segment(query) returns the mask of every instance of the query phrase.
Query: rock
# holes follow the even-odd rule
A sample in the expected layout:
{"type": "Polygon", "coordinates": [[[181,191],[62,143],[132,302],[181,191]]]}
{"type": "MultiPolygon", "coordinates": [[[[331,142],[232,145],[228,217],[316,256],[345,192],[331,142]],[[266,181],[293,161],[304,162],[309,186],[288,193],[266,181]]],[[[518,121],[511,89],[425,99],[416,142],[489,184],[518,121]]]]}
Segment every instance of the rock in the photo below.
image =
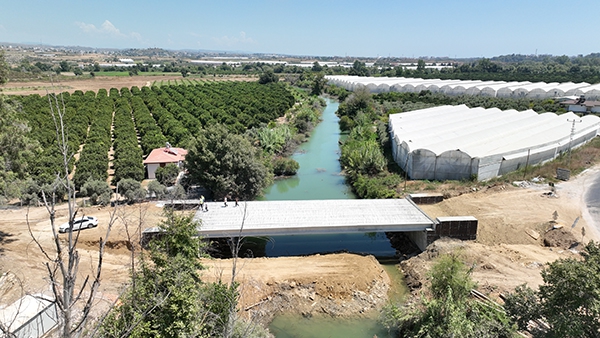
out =
{"type": "Polygon", "coordinates": [[[531,237],[536,240],[540,237],[540,234],[536,231],[531,229],[527,229],[525,232],[531,237]]]}
{"type": "Polygon", "coordinates": [[[496,269],[495,265],[491,263],[486,263],[481,266],[481,269],[486,270],[492,270],[496,269]]]}

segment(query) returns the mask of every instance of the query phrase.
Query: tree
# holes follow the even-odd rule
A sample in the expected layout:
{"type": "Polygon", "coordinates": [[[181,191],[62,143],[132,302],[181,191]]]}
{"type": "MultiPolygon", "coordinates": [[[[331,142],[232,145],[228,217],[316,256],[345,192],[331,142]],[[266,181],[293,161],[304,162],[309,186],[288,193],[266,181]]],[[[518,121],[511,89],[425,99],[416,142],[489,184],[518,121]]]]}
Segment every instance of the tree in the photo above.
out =
{"type": "Polygon", "coordinates": [[[365,76],[370,76],[370,73],[364,62],[360,62],[359,60],[355,60],[353,64],[353,67],[349,69],[348,75],[365,76]]]}
{"type": "Polygon", "coordinates": [[[98,180],[88,180],[82,187],[80,191],[80,196],[90,197],[90,201],[92,205],[100,204],[101,205],[109,205],[112,194],[112,190],[106,181],[98,180]]]}
{"type": "Polygon", "coordinates": [[[275,83],[279,81],[279,77],[270,69],[268,69],[260,75],[258,83],[262,84],[275,83]]]}
{"type": "Polygon", "coordinates": [[[289,158],[278,157],[273,160],[273,168],[274,174],[279,176],[282,175],[287,176],[296,175],[299,168],[299,163],[293,159],[289,158]]]}
{"type": "Polygon", "coordinates": [[[424,60],[420,59],[419,59],[417,63],[417,68],[415,69],[419,72],[423,72],[425,70],[426,64],[424,60]]]}
{"type": "Polygon", "coordinates": [[[339,106],[338,115],[343,116],[347,116],[353,119],[360,111],[368,115],[374,112],[372,95],[367,87],[362,86],[355,89],[353,93],[339,106]]]}
{"type": "Polygon", "coordinates": [[[532,319],[541,319],[549,323],[550,329],[533,333],[541,337],[597,337],[600,333],[600,245],[592,241],[586,245],[585,249],[582,253],[583,260],[570,258],[558,260],[549,264],[542,272],[543,283],[536,292],[527,286],[518,287],[506,300],[506,310],[521,329],[525,329],[528,321],[532,319]]]}
{"type": "Polygon", "coordinates": [[[4,84],[8,81],[8,77],[9,67],[5,59],[5,54],[4,50],[0,50],[0,85],[4,84]]]}
{"type": "Polygon", "coordinates": [[[491,302],[482,302],[469,298],[471,288],[475,285],[470,276],[471,270],[464,265],[457,254],[442,255],[432,268],[429,274],[431,298],[423,298],[417,303],[409,303],[401,308],[390,306],[384,311],[384,318],[383,322],[388,328],[398,330],[399,336],[408,337],[513,337],[515,330],[499,305],[491,302]]]}
{"type": "Polygon", "coordinates": [[[199,272],[203,267],[198,259],[204,255],[204,246],[197,235],[197,224],[192,221],[192,215],[179,215],[171,211],[167,211],[165,220],[159,226],[162,232],[161,236],[150,242],[148,254],[141,254],[140,265],[132,272],[132,284],[121,298],[121,305],[114,308],[104,322],[100,332],[102,336],[119,337],[215,337],[222,336],[232,308],[228,301],[238,299],[230,294],[237,294],[237,285],[228,285],[221,283],[204,283],[199,272]]]}
{"type": "Polygon", "coordinates": [[[269,174],[259,151],[243,136],[230,133],[224,125],[215,124],[200,130],[192,142],[185,160],[185,166],[191,181],[203,186],[212,191],[215,197],[219,199],[231,194],[242,199],[251,199],[260,194],[268,182],[269,174]]]}
{"type": "MultiPolygon", "coordinates": [[[[38,142],[31,138],[29,134],[30,129],[27,123],[18,115],[14,105],[7,100],[3,95],[0,95],[0,149],[3,149],[0,153],[0,199],[4,198],[8,200],[17,197],[19,189],[14,186],[15,183],[26,178],[28,170],[36,155],[41,152],[38,142]]],[[[2,72],[0,64],[0,73],[2,72]]]]}
{"type": "Polygon", "coordinates": [[[320,72],[324,69],[323,68],[319,63],[320,62],[316,61],[313,63],[312,70],[311,68],[312,72],[320,72]]]}
{"type": "Polygon", "coordinates": [[[118,182],[117,189],[118,187],[118,193],[126,197],[129,202],[134,202],[142,199],[146,197],[146,190],[142,188],[140,182],[133,179],[123,179],[118,182]]]}
{"type": "Polygon", "coordinates": [[[67,61],[64,60],[59,63],[60,71],[63,72],[68,72],[71,68],[67,61]]]}
{"type": "Polygon", "coordinates": [[[73,73],[77,76],[83,75],[83,70],[81,68],[77,67],[73,69],[73,73]]]}
{"type": "Polygon", "coordinates": [[[175,184],[180,171],[179,167],[173,163],[169,163],[163,167],[159,167],[156,171],[155,175],[157,180],[162,184],[166,186],[171,186],[175,184]]]}
{"type": "Polygon", "coordinates": [[[156,199],[160,199],[164,197],[166,193],[166,187],[156,180],[152,180],[148,185],[148,191],[151,196],[153,195],[156,199]]]}
{"type": "Polygon", "coordinates": [[[312,83],[311,90],[311,95],[317,95],[315,96],[321,95],[325,86],[327,82],[327,78],[326,80],[323,73],[319,73],[317,74],[316,74],[312,83]]]}
{"type": "Polygon", "coordinates": [[[341,117],[339,121],[340,130],[343,132],[347,132],[351,130],[355,125],[355,122],[349,117],[345,115],[341,117]]]}

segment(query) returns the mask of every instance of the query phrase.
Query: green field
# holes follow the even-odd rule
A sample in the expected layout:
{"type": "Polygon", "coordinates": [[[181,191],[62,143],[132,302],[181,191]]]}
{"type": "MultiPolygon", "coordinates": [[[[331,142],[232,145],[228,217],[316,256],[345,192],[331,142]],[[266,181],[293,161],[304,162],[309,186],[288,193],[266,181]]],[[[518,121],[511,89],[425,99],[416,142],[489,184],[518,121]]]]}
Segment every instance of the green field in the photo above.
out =
{"type": "Polygon", "coordinates": [[[49,85],[47,86],[30,86],[16,87],[12,87],[0,88],[0,91],[5,92],[17,91],[30,90],[50,90],[48,91],[63,90],[72,89],[72,87],[63,85],[49,85]]]}
{"type": "MultiPolygon", "coordinates": [[[[138,72],[137,76],[174,76],[181,75],[181,73],[177,72],[138,72]]],[[[128,71],[103,71],[99,72],[94,73],[98,76],[130,76],[128,71]]]]}

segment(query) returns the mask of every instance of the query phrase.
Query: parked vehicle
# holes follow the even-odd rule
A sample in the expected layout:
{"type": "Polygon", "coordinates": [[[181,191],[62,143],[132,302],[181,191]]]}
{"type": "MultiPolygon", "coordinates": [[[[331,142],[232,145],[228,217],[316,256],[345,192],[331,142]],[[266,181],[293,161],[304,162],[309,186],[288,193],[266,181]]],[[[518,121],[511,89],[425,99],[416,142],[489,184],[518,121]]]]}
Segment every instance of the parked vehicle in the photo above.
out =
{"type": "MultiPolygon", "coordinates": [[[[73,225],[72,229],[73,231],[77,231],[83,229],[95,227],[98,225],[98,220],[96,217],[90,216],[82,216],[84,217],[77,218],[73,220],[73,225]]],[[[61,225],[60,224],[59,229],[58,229],[60,233],[64,233],[68,231],[70,231],[70,227],[69,222],[67,222],[61,225]]]]}

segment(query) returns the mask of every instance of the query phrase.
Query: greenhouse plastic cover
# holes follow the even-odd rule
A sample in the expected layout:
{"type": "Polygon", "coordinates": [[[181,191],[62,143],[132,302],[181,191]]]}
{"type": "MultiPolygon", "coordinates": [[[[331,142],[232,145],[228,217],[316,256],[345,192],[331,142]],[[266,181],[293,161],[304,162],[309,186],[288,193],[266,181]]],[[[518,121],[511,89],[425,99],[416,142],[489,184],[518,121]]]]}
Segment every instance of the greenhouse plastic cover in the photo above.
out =
{"type": "Polygon", "coordinates": [[[340,75],[325,76],[330,83],[352,91],[359,87],[367,87],[372,93],[395,92],[419,92],[425,90],[444,93],[448,95],[479,95],[496,97],[519,98],[532,98],[541,99],[571,95],[584,95],[588,98],[600,98],[600,84],[578,83],[567,82],[563,83],[550,83],[540,82],[532,83],[527,81],[517,82],[466,80],[452,80],[430,79],[395,77],[364,77],[340,75]]]}
{"type": "Polygon", "coordinates": [[[512,110],[502,111],[496,108],[469,108],[464,105],[457,106],[443,106],[390,115],[389,124],[394,157],[397,163],[414,179],[459,179],[472,178],[474,174],[482,181],[519,168],[526,165],[532,165],[550,160],[571,148],[576,148],[597,135],[600,124],[600,117],[588,115],[581,118],[572,113],[558,115],[554,113],[539,114],[532,110],[520,111],[512,110]],[[571,137],[572,121],[576,121],[572,141],[571,137]]]}

